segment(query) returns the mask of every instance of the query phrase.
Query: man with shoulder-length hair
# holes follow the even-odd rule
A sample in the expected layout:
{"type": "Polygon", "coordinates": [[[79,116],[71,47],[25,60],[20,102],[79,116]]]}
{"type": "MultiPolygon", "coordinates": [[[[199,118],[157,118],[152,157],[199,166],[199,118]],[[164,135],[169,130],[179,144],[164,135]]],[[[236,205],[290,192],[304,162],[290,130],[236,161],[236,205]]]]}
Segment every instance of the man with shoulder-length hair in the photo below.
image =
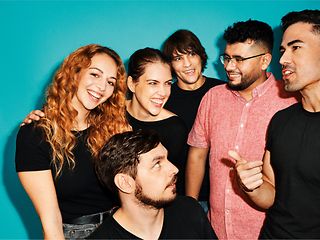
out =
{"type": "Polygon", "coordinates": [[[299,12],[290,12],[282,18],[283,37],[280,49],[281,55],[280,61],[285,88],[289,92],[299,91],[302,96],[302,102],[293,105],[275,114],[270,123],[263,163],[263,168],[259,167],[262,161],[248,162],[246,157],[241,157],[235,152],[231,151],[230,155],[237,160],[236,168],[242,188],[256,205],[267,210],[266,219],[259,238],[277,239],[281,238],[286,239],[302,238],[307,239],[320,239],[320,209],[319,205],[320,197],[320,10],[304,10],[299,12]]]}
{"type": "Polygon", "coordinates": [[[186,171],[186,191],[187,195],[197,198],[201,184],[206,158],[210,148],[210,210],[209,215],[211,223],[219,239],[257,239],[265,217],[265,212],[253,204],[246,194],[239,188],[234,167],[235,163],[228,155],[229,149],[234,149],[250,160],[262,158],[264,151],[266,130],[270,120],[274,113],[297,101],[285,93],[281,81],[276,81],[272,73],[266,71],[272,59],[273,39],[273,32],[270,26],[262,21],[250,20],[244,22],[236,22],[224,31],[224,38],[227,42],[224,52],[220,57],[228,78],[229,83],[212,88],[202,99],[193,128],[189,134],[188,143],[190,147],[186,171]]]}
{"type": "MultiPolygon", "coordinates": [[[[191,31],[185,29],[181,29],[176,31],[165,40],[163,47],[163,53],[170,62],[173,76],[178,80],[172,85],[170,96],[165,106],[165,108],[177,114],[185,123],[189,132],[191,129],[195,119],[200,102],[202,98],[208,90],[215,86],[226,83],[217,79],[204,76],[203,73],[207,64],[208,57],[206,52],[198,37],[191,31]]],[[[200,203],[206,212],[208,211],[209,189],[209,165],[207,160],[205,173],[198,198],[200,203]]],[[[181,171],[185,171],[184,167],[181,171]]]]}
{"type": "Polygon", "coordinates": [[[94,239],[98,238],[113,239],[211,239],[216,237],[204,212],[199,204],[193,199],[189,197],[176,197],[176,183],[178,170],[167,158],[168,152],[160,142],[158,135],[153,132],[138,131],[136,132],[126,132],[115,135],[111,138],[101,152],[99,159],[96,163],[96,168],[98,176],[102,183],[106,186],[118,196],[120,201],[120,207],[114,210],[111,214],[95,232],[89,237],[94,239]]]}

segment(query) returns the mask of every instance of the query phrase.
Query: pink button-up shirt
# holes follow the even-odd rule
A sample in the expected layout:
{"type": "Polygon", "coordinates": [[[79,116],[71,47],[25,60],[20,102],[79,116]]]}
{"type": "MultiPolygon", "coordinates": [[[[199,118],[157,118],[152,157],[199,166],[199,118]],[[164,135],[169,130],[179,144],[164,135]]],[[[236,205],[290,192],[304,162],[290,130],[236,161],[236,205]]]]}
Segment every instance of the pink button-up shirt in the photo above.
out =
{"type": "Polygon", "coordinates": [[[207,92],[201,102],[194,125],[189,135],[188,142],[189,145],[200,148],[210,148],[210,205],[209,218],[214,229],[219,239],[257,239],[265,217],[264,211],[259,211],[243,192],[239,189],[233,168],[235,163],[228,155],[228,150],[235,150],[245,159],[249,161],[262,159],[264,153],[267,127],[272,116],[278,111],[296,102],[295,97],[290,97],[283,89],[282,82],[275,80],[273,75],[269,73],[269,77],[265,82],[254,89],[252,94],[253,98],[248,102],[240,96],[238,92],[229,90],[225,85],[216,86],[207,92]]]}

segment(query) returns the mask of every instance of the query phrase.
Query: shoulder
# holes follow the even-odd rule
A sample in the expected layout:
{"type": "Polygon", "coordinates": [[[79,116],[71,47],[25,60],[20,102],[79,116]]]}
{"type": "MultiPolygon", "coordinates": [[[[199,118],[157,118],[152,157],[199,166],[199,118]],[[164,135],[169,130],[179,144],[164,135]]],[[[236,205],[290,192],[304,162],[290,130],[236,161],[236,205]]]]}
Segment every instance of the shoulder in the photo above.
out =
{"type": "Polygon", "coordinates": [[[272,118],[270,122],[269,131],[272,129],[275,129],[282,128],[284,124],[292,119],[294,115],[299,114],[300,111],[302,107],[301,103],[296,103],[292,105],[275,113],[272,118]]]}
{"type": "Polygon", "coordinates": [[[199,203],[194,198],[187,196],[177,196],[174,202],[168,208],[169,211],[176,212],[181,212],[179,213],[186,215],[190,215],[187,213],[193,213],[198,211],[202,213],[203,211],[199,203]]]}
{"type": "Polygon", "coordinates": [[[21,127],[20,128],[17,135],[17,143],[22,142],[26,144],[31,143],[38,142],[38,143],[42,142],[45,138],[45,135],[43,129],[38,126],[34,123],[30,123],[21,127]]]}
{"type": "Polygon", "coordinates": [[[275,113],[273,118],[285,118],[291,116],[293,114],[294,114],[302,108],[302,106],[300,102],[296,103],[288,107],[278,111],[278,112],[275,113]]]}
{"type": "Polygon", "coordinates": [[[215,78],[207,77],[205,76],[206,79],[205,84],[211,87],[213,87],[219,85],[225,84],[225,82],[221,80],[215,78]]]}

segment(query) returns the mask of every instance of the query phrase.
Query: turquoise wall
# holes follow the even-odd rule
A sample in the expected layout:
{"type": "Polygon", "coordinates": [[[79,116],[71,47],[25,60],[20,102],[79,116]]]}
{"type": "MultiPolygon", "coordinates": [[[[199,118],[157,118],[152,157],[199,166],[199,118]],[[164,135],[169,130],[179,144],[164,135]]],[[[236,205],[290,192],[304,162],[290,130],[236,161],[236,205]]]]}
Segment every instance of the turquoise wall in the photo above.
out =
{"type": "MultiPolygon", "coordinates": [[[[41,225],[30,201],[21,186],[16,175],[14,165],[15,139],[19,124],[29,111],[41,106],[44,91],[54,72],[65,56],[80,46],[92,43],[97,43],[111,47],[118,52],[125,62],[137,48],[151,47],[159,48],[165,39],[176,30],[181,28],[190,29],[199,37],[206,49],[209,56],[208,64],[205,75],[225,79],[222,67],[217,60],[224,47],[221,37],[225,28],[234,22],[251,18],[268,22],[275,30],[278,44],[280,33],[278,26],[281,16],[292,10],[301,10],[306,8],[315,9],[320,8],[319,0],[284,1],[278,0],[258,1],[237,1],[199,0],[197,1],[0,1],[0,42],[1,46],[0,57],[1,100],[0,123],[0,210],[1,214],[0,223],[0,238],[13,238],[17,239],[34,238],[41,238],[41,225]]],[[[271,68],[280,78],[278,63],[278,48],[276,44],[273,64],[271,68]]]]}

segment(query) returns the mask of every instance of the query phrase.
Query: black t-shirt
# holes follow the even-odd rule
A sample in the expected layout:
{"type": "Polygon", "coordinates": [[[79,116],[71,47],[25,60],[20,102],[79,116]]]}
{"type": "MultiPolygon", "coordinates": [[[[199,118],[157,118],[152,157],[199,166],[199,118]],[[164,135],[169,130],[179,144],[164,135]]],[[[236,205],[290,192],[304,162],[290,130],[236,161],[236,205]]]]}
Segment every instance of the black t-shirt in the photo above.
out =
{"type": "MultiPolygon", "coordinates": [[[[171,88],[171,94],[164,108],[178,115],[185,123],[187,127],[189,133],[192,127],[201,101],[203,96],[207,93],[207,91],[213,87],[221,84],[225,84],[225,82],[214,78],[206,78],[204,84],[199,88],[195,90],[184,90],[179,87],[177,83],[173,84],[171,88]]],[[[206,169],[201,189],[199,195],[199,201],[208,201],[209,197],[210,186],[209,181],[209,162],[207,159],[206,169]]]]}
{"type": "Polygon", "coordinates": [[[304,110],[301,103],[297,103],[284,110],[277,112],[271,121],[268,131],[267,148],[270,152],[271,156],[270,160],[275,174],[275,186],[276,190],[275,201],[273,205],[267,212],[265,223],[262,229],[261,238],[301,238],[308,239],[315,238],[320,239],[320,112],[313,113],[304,110]]]}
{"type": "Polygon", "coordinates": [[[201,101],[203,96],[205,95],[207,91],[213,87],[221,84],[225,84],[225,82],[219,80],[214,78],[206,78],[204,84],[199,88],[195,90],[183,90],[178,86],[177,82],[172,85],[170,97],[164,107],[166,109],[178,115],[185,123],[188,129],[188,133],[192,127],[201,101]]]}
{"type": "MultiPolygon", "coordinates": [[[[189,197],[184,197],[182,196],[177,198],[174,202],[164,209],[164,220],[159,239],[215,239],[217,238],[201,206],[193,199],[189,197]]],[[[98,228],[93,234],[88,237],[91,239],[139,239],[139,238],[125,229],[110,215],[98,228]]]]}
{"type": "Polygon", "coordinates": [[[16,172],[33,171],[38,171],[51,169],[56,190],[59,206],[63,220],[71,218],[79,217],[83,215],[91,214],[105,211],[110,209],[114,206],[114,202],[112,198],[112,194],[103,188],[99,182],[94,169],[92,156],[87,146],[86,141],[89,129],[73,133],[77,139],[77,143],[73,151],[76,163],[74,170],[65,165],[60,176],[55,180],[55,170],[51,163],[52,155],[52,151],[49,143],[45,140],[45,136],[43,130],[32,123],[28,125],[21,127],[17,135],[16,148],[16,172]]]}
{"type": "Polygon", "coordinates": [[[156,121],[150,121],[152,122],[142,121],[138,120],[132,116],[127,112],[127,118],[129,123],[132,127],[134,131],[141,129],[146,130],[152,130],[158,133],[160,140],[163,145],[168,151],[168,158],[179,170],[178,176],[177,191],[180,194],[184,194],[184,171],[186,159],[187,147],[186,140],[187,142],[187,130],[185,124],[179,116],[173,116],[162,120],[156,121]]]}

